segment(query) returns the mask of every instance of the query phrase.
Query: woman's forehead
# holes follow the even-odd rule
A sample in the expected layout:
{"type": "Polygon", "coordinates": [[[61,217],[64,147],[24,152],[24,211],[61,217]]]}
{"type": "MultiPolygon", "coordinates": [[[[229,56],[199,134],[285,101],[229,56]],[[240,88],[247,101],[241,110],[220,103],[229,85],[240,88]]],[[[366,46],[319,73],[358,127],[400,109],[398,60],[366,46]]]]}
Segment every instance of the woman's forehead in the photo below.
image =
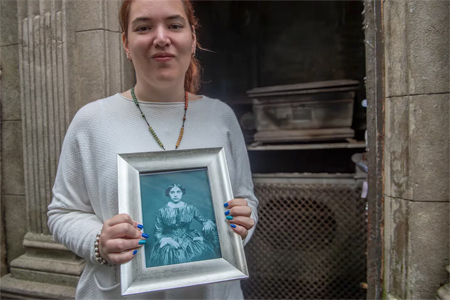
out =
{"type": "Polygon", "coordinates": [[[180,190],[181,192],[181,189],[175,186],[176,187],[172,187],[170,191],[175,191],[180,190]]]}
{"type": "Polygon", "coordinates": [[[187,17],[185,11],[184,6],[181,0],[135,0],[131,2],[130,13],[130,22],[137,18],[151,18],[149,19],[158,18],[166,18],[178,15],[186,19],[187,17]]]}

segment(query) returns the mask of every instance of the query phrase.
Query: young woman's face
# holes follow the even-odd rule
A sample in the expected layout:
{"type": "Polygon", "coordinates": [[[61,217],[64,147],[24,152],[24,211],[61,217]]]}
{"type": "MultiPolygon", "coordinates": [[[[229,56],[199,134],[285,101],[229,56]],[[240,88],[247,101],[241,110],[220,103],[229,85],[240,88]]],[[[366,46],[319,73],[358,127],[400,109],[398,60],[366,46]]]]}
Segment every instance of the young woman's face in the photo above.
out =
{"type": "Polygon", "coordinates": [[[189,66],[192,54],[195,48],[196,40],[195,36],[192,31],[187,18],[182,1],[168,0],[134,0],[131,5],[129,15],[128,37],[123,36],[123,41],[125,49],[130,55],[135,68],[138,81],[148,81],[153,84],[162,84],[176,80],[180,80],[184,82],[184,76],[189,66]]]}
{"type": "Polygon", "coordinates": [[[169,195],[171,199],[174,203],[178,203],[181,199],[183,196],[183,194],[180,188],[176,187],[174,187],[169,191],[169,195]]]}

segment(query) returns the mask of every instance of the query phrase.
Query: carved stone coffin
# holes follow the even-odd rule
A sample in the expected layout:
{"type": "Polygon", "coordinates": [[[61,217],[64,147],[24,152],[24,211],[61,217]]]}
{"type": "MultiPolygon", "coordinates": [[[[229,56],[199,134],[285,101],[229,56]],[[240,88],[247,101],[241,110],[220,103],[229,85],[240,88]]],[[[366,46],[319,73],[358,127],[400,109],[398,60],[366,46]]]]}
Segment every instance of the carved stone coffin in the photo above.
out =
{"type": "Polygon", "coordinates": [[[247,91],[248,96],[253,99],[253,109],[255,117],[257,132],[254,137],[257,142],[269,143],[337,140],[354,137],[354,131],[350,128],[352,124],[354,99],[360,82],[352,80],[336,80],[328,81],[265,87],[257,88],[247,91]]]}

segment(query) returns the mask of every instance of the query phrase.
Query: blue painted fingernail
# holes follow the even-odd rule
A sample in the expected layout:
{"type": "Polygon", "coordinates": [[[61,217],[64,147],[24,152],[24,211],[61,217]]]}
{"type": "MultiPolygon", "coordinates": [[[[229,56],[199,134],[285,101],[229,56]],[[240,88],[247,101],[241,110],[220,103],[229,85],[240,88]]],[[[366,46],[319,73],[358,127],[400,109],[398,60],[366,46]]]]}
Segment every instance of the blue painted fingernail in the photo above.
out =
{"type": "Polygon", "coordinates": [[[139,229],[143,229],[144,228],[143,225],[139,224],[137,224],[137,228],[139,229]]]}
{"type": "Polygon", "coordinates": [[[224,207],[228,207],[229,203],[228,202],[224,204],[224,207]]]}
{"type": "Polygon", "coordinates": [[[141,235],[142,237],[147,239],[148,237],[149,239],[149,235],[145,233],[142,233],[141,235]]]}
{"type": "Polygon", "coordinates": [[[233,216],[228,215],[227,217],[226,215],[226,219],[231,220],[233,219],[233,216]]]}
{"type": "Polygon", "coordinates": [[[231,210],[227,210],[224,214],[227,215],[229,215],[230,211],[231,210]]]}
{"type": "Polygon", "coordinates": [[[139,242],[138,243],[142,245],[145,244],[146,244],[146,240],[139,240],[139,242]]]}
{"type": "Polygon", "coordinates": [[[234,224],[229,225],[233,228],[236,228],[236,225],[234,224]]]}
{"type": "Polygon", "coordinates": [[[137,251],[138,250],[134,250],[133,253],[133,255],[136,255],[137,251]]]}

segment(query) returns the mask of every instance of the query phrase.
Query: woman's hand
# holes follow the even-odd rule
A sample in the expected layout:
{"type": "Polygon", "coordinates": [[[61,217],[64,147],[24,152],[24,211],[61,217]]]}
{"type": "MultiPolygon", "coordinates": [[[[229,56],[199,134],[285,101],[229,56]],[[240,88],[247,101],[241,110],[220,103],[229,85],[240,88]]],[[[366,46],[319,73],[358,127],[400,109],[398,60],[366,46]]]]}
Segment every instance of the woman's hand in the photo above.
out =
{"type": "Polygon", "coordinates": [[[215,230],[215,225],[211,220],[207,220],[204,225],[202,229],[203,232],[208,232],[212,230],[215,230]]]}
{"type": "Polygon", "coordinates": [[[161,238],[160,243],[160,248],[162,248],[167,244],[168,244],[174,248],[177,249],[181,248],[180,247],[179,243],[174,240],[170,237],[163,237],[165,238],[161,238]]]}
{"type": "Polygon", "coordinates": [[[141,247],[145,242],[144,238],[148,238],[147,234],[141,232],[138,227],[138,223],[132,220],[128,214],[119,214],[104,222],[99,242],[99,252],[102,258],[114,264],[120,264],[128,262],[133,258],[135,254],[134,250],[141,247]],[[143,242],[139,241],[143,240],[143,242]]]}
{"type": "Polygon", "coordinates": [[[238,198],[231,200],[223,205],[228,209],[225,213],[226,217],[230,224],[232,229],[244,239],[248,236],[248,231],[255,225],[255,221],[250,217],[252,210],[248,205],[247,201],[242,198],[238,198]]]}

